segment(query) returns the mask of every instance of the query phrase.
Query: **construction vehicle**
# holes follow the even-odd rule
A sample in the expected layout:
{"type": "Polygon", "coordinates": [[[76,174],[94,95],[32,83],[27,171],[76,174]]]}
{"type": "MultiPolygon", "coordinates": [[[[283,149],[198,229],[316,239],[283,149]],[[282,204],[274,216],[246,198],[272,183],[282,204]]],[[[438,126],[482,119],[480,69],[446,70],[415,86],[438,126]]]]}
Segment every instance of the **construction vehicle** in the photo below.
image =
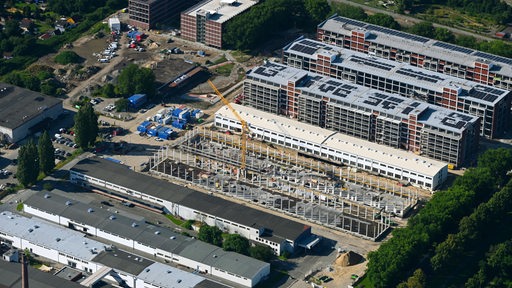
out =
{"type": "Polygon", "coordinates": [[[208,81],[209,85],[213,88],[215,92],[221,100],[223,104],[227,106],[233,114],[238,120],[241,124],[241,149],[240,147],[241,152],[240,169],[243,172],[241,173],[245,172],[246,164],[247,139],[247,135],[250,134],[250,131],[246,121],[241,117],[237,111],[233,108],[229,102],[220,92],[213,83],[209,80],[208,81]]]}

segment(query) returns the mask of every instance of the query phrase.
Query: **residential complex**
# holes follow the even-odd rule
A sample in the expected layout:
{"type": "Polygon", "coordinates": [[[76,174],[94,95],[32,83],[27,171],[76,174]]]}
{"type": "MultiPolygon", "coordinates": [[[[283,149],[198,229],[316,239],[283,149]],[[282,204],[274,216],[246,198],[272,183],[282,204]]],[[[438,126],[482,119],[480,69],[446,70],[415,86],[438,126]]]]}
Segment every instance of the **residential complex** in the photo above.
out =
{"type": "MultiPolygon", "coordinates": [[[[257,139],[291,148],[300,152],[333,162],[353,167],[401,181],[408,182],[415,186],[434,191],[445,181],[448,173],[446,164],[441,162],[417,155],[407,151],[377,144],[301,122],[249,107],[236,104],[232,104],[233,107],[249,125],[251,133],[257,139]]],[[[215,113],[215,125],[221,129],[236,131],[242,129],[238,118],[225,106],[215,113]]]]}
{"type": "Polygon", "coordinates": [[[218,48],[222,48],[223,44],[223,30],[227,22],[239,14],[251,8],[251,7],[259,2],[259,0],[206,0],[181,13],[181,33],[183,38],[192,41],[203,43],[210,46],[218,48]]]}
{"type": "Polygon", "coordinates": [[[50,120],[55,119],[60,116],[63,112],[62,100],[26,89],[4,83],[0,83],[0,140],[6,140],[9,142],[16,142],[40,130],[48,125],[50,120]]]}
{"type": "Polygon", "coordinates": [[[95,157],[82,160],[72,168],[70,178],[71,182],[81,185],[109,191],[138,200],[148,202],[163,208],[166,212],[181,218],[195,220],[217,227],[226,232],[239,234],[254,242],[270,246],[278,256],[284,251],[293,252],[300,247],[305,248],[311,247],[318,242],[318,238],[311,233],[311,227],[304,224],[219,198],[143,174],[132,171],[126,166],[104,159],[95,157]]]}
{"type": "Polygon", "coordinates": [[[404,63],[388,60],[308,39],[299,39],[286,46],[283,50],[283,63],[290,66],[345,80],[361,85],[392,93],[397,93],[405,97],[423,101],[453,110],[467,113],[482,118],[480,135],[490,138],[501,137],[510,123],[511,96],[509,91],[435,72],[429,71],[404,63]]]}
{"type": "Polygon", "coordinates": [[[457,77],[503,88],[512,91],[512,59],[494,55],[444,42],[415,35],[347,18],[341,17],[335,15],[318,25],[317,36],[320,41],[353,50],[384,58],[408,63],[425,69],[439,72],[457,77]]]}
{"type": "Polygon", "coordinates": [[[157,23],[167,23],[173,18],[177,18],[180,12],[190,6],[193,3],[197,3],[194,1],[190,2],[185,0],[129,0],[128,4],[129,24],[142,29],[153,29],[157,23]]]}
{"type": "MultiPolygon", "coordinates": [[[[36,217],[28,218],[9,212],[2,212],[0,216],[0,240],[16,249],[27,250],[32,254],[63,264],[83,272],[88,276],[81,280],[82,287],[91,287],[99,281],[105,279],[122,287],[175,287],[178,282],[184,287],[213,287],[218,288],[229,287],[207,279],[201,276],[180,270],[171,266],[153,261],[138,255],[129,253],[86,236],[91,235],[93,230],[84,229],[84,233],[77,231],[79,227],[72,224],[73,220],[68,219],[64,216],[55,218],[54,210],[47,214],[28,205],[27,211],[35,216],[44,218],[49,216],[51,222],[58,218],[62,223],[67,220],[65,226],[76,229],[73,230],[59,226],[36,217]]],[[[86,210],[79,221],[94,222],[96,226],[105,226],[114,227],[120,221],[106,220],[116,224],[107,225],[98,221],[102,217],[94,214],[98,212],[105,217],[104,211],[95,211],[86,204],[82,204],[77,207],[70,208],[70,210],[82,208],[86,210]]],[[[230,252],[226,253],[221,248],[207,244],[203,244],[222,254],[236,254],[243,260],[257,262],[266,268],[269,264],[249,258],[249,257],[230,252]]],[[[69,206],[70,200],[63,198],[51,199],[55,194],[46,194],[47,202],[54,201],[53,205],[59,210],[58,206],[69,206]],[[55,201],[64,200],[69,202],[59,203],[55,201]]],[[[54,279],[54,285],[33,287],[76,287],[79,285],[64,279],[54,279]],[[57,282],[60,286],[55,286],[57,282]]],[[[136,227],[127,228],[121,225],[118,229],[135,230],[141,230],[136,227]]],[[[47,207],[51,205],[43,200],[42,207],[47,207]]],[[[110,241],[117,239],[115,237],[104,239],[110,241]]],[[[193,240],[189,243],[200,242],[199,240],[193,240]]],[[[30,273],[29,280],[34,277],[30,273]]],[[[139,244],[142,248],[145,243],[139,244]]],[[[252,264],[244,261],[243,264],[252,264]]],[[[77,210],[76,215],[81,214],[77,210]]],[[[221,262],[220,259],[213,262],[221,262]]]]}
{"type": "Polygon", "coordinates": [[[274,114],[286,116],[310,124],[380,144],[411,151],[416,154],[450,163],[456,166],[463,165],[474,158],[478,145],[480,121],[478,117],[396,95],[369,88],[280,64],[268,62],[263,65],[255,68],[248,72],[244,83],[242,104],[274,114]]]}

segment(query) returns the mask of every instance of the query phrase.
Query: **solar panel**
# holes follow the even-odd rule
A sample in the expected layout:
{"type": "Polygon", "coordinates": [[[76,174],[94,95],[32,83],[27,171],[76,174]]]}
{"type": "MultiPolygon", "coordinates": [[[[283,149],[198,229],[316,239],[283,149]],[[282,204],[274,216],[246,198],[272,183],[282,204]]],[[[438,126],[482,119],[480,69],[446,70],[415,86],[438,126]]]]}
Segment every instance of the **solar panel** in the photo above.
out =
{"type": "Polygon", "coordinates": [[[397,103],[401,103],[405,100],[399,98],[393,97],[389,97],[387,100],[397,103]]]}
{"type": "Polygon", "coordinates": [[[423,37],[406,33],[399,31],[383,27],[370,24],[366,26],[367,29],[380,32],[391,35],[395,36],[414,41],[424,43],[428,42],[431,39],[423,37]]]}
{"type": "Polygon", "coordinates": [[[412,107],[408,107],[406,108],[401,112],[406,115],[407,115],[413,110],[415,109],[412,107]]]}
{"type": "Polygon", "coordinates": [[[366,25],[366,23],[351,19],[342,17],[337,17],[333,20],[340,22],[343,22],[350,25],[358,27],[362,27],[366,25]]]}
{"type": "Polygon", "coordinates": [[[377,97],[381,99],[385,99],[388,98],[388,95],[383,94],[376,92],[372,94],[374,95],[373,96],[377,97]]]}
{"type": "Polygon", "coordinates": [[[352,90],[356,90],[357,88],[357,87],[346,84],[343,84],[342,88],[345,89],[352,90]]]}
{"type": "Polygon", "coordinates": [[[409,105],[413,107],[417,107],[422,104],[419,102],[414,102],[411,104],[409,105]]]}
{"type": "Polygon", "coordinates": [[[313,41],[308,39],[304,39],[300,41],[300,43],[308,46],[315,47],[325,47],[326,45],[324,43],[316,41],[313,41]]]}
{"type": "Polygon", "coordinates": [[[326,83],[322,84],[319,88],[319,90],[326,93],[330,91],[335,90],[336,87],[328,84],[326,83]]]}
{"type": "Polygon", "coordinates": [[[339,88],[335,89],[333,93],[334,95],[342,97],[345,97],[350,94],[350,91],[344,90],[346,89],[339,88]]]}
{"type": "Polygon", "coordinates": [[[501,95],[505,93],[506,91],[490,87],[484,87],[484,91],[487,92],[497,95],[501,95]]]}
{"type": "Polygon", "coordinates": [[[478,51],[472,55],[490,60],[507,64],[512,65],[512,59],[494,55],[485,53],[480,51],[478,51]]]}
{"type": "Polygon", "coordinates": [[[396,71],[396,73],[404,75],[415,78],[422,81],[427,81],[433,83],[444,80],[442,77],[436,75],[428,74],[421,72],[421,71],[403,68],[401,68],[396,71]]]}
{"type": "Polygon", "coordinates": [[[380,61],[369,58],[364,58],[357,56],[350,56],[349,61],[361,64],[383,70],[389,71],[394,68],[394,66],[389,64],[378,62],[380,61]]]}
{"type": "Polygon", "coordinates": [[[391,102],[391,101],[386,100],[382,102],[382,108],[387,109],[385,110],[392,109],[396,108],[396,103],[391,102]]]}
{"type": "Polygon", "coordinates": [[[331,80],[326,81],[327,84],[332,85],[337,87],[341,85],[343,83],[341,83],[337,81],[331,80]]]}
{"type": "Polygon", "coordinates": [[[432,45],[434,46],[442,48],[449,50],[458,52],[466,54],[469,54],[473,52],[475,50],[467,48],[451,44],[437,41],[432,45]]]}

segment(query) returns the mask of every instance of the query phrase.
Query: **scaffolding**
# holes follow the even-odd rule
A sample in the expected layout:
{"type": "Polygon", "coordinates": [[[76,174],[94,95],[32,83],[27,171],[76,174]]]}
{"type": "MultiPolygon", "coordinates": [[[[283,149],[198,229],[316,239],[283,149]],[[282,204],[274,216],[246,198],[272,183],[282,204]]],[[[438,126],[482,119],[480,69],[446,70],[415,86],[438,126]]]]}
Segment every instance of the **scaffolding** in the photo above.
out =
{"type": "Polygon", "coordinates": [[[235,135],[229,135],[205,129],[195,129],[186,135],[172,147],[163,147],[154,154],[150,161],[151,172],[167,177],[184,181],[212,192],[250,202],[256,205],[331,228],[347,232],[366,239],[376,240],[386,232],[393,223],[391,216],[403,217],[416,203],[418,198],[417,192],[406,187],[395,186],[384,180],[359,173],[348,167],[342,167],[302,156],[295,153],[253,141],[247,142],[246,174],[238,178],[240,163],[239,138],[235,135]]]}

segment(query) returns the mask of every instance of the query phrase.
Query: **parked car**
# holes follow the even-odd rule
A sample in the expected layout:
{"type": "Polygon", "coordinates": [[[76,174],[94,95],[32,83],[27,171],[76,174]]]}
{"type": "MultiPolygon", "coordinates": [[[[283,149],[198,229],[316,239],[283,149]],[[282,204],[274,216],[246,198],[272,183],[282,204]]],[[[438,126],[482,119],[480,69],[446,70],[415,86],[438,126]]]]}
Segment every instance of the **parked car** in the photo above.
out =
{"type": "Polygon", "coordinates": [[[154,139],[156,140],[154,141],[160,142],[164,141],[164,139],[158,137],[154,139]]]}
{"type": "Polygon", "coordinates": [[[107,201],[101,201],[101,204],[107,206],[111,206],[109,207],[115,206],[113,204],[107,201]]]}

